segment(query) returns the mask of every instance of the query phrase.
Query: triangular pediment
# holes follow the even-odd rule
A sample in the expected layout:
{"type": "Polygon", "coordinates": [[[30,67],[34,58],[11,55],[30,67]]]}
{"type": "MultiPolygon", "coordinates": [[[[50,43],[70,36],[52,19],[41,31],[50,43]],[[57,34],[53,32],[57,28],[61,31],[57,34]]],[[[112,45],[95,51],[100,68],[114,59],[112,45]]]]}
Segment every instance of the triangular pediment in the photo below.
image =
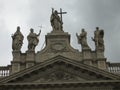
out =
{"type": "Polygon", "coordinates": [[[80,81],[80,82],[85,81],[104,80],[116,80],[120,79],[120,76],[113,74],[103,70],[99,69],[98,68],[83,64],[84,63],[78,62],[75,60],[71,60],[71,59],[58,55],[60,56],[57,56],[51,59],[47,60],[46,61],[39,64],[31,67],[19,72],[13,74],[7,77],[2,79],[1,81],[0,79],[0,83],[8,83],[15,82],[13,83],[17,82],[15,83],[22,82],[60,82],[58,81],[63,82],[61,81],[65,82],[80,81]]]}

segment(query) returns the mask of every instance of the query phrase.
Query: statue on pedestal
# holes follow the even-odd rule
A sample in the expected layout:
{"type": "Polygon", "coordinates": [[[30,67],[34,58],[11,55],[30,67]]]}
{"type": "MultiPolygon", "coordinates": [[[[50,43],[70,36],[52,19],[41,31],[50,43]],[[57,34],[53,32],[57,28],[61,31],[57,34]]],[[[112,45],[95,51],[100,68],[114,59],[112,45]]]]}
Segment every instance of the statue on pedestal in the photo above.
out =
{"type": "Polygon", "coordinates": [[[62,22],[58,14],[57,10],[54,11],[52,8],[52,12],[50,20],[52,28],[53,28],[53,32],[55,30],[62,30],[62,22]]]}
{"type": "Polygon", "coordinates": [[[77,40],[78,38],[78,43],[82,45],[81,46],[82,48],[89,47],[87,43],[87,32],[83,29],[82,29],[80,34],[79,36],[76,32],[77,40]]]}
{"type": "Polygon", "coordinates": [[[39,41],[38,36],[40,35],[41,31],[41,29],[38,34],[34,33],[34,31],[31,27],[29,35],[27,36],[28,44],[28,51],[34,51],[36,46],[38,45],[39,41]]]}
{"type": "Polygon", "coordinates": [[[20,51],[22,46],[24,37],[20,31],[20,27],[18,25],[17,30],[12,36],[12,47],[13,51],[20,51]]]}
{"type": "Polygon", "coordinates": [[[96,50],[99,49],[97,48],[104,50],[104,40],[103,39],[104,35],[104,31],[103,30],[99,30],[99,27],[96,27],[96,29],[94,33],[94,38],[91,39],[95,42],[96,50]]]}

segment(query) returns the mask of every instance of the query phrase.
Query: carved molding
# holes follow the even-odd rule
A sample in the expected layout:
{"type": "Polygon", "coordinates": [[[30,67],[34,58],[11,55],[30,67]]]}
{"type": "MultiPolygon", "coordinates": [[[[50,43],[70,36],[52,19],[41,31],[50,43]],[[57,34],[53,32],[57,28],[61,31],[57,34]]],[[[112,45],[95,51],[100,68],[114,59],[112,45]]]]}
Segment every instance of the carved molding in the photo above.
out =
{"type": "Polygon", "coordinates": [[[59,51],[63,51],[67,48],[66,47],[63,43],[55,43],[51,45],[51,49],[58,52],[59,51]]]}
{"type": "MultiPolygon", "coordinates": [[[[51,82],[64,81],[76,81],[74,80],[78,81],[78,78],[68,73],[61,71],[57,71],[59,72],[50,73],[52,74],[39,78],[41,79],[39,79],[34,82],[51,82]]],[[[82,79],[81,78],[81,80],[82,80],[82,79]]]]}

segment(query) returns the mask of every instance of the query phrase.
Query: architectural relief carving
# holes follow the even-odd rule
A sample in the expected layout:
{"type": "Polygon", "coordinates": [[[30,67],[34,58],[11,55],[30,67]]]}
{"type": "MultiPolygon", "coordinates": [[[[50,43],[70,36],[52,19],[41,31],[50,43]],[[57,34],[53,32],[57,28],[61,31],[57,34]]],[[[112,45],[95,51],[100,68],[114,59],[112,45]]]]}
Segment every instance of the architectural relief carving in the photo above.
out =
{"type": "Polygon", "coordinates": [[[64,51],[66,47],[65,46],[63,43],[54,43],[56,44],[51,45],[51,49],[55,51],[55,52],[64,51]]]}
{"type": "Polygon", "coordinates": [[[42,77],[39,79],[34,82],[51,82],[64,81],[70,81],[79,80],[77,77],[73,76],[70,74],[64,72],[56,71],[58,72],[53,72],[53,73],[47,76],[42,77]]]}

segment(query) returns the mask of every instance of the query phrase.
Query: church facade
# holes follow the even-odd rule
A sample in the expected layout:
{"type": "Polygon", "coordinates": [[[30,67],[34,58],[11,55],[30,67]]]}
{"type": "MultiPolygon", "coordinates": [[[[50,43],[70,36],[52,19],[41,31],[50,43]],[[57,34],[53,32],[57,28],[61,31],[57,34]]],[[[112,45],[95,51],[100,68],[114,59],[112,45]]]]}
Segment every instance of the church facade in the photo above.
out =
{"type": "Polygon", "coordinates": [[[62,15],[62,11],[60,12],[55,11],[57,10],[52,10],[52,12],[50,20],[53,30],[45,36],[45,40],[46,46],[41,51],[35,52],[35,48],[39,42],[38,36],[40,35],[41,31],[38,34],[34,33],[34,29],[30,29],[30,33],[27,37],[28,43],[28,50],[24,53],[21,52],[21,49],[23,42],[24,37],[20,31],[20,27],[17,27],[17,31],[15,33],[12,37],[13,42],[12,43],[12,48],[13,60],[11,61],[11,65],[6,66],[4,67],[0,66],[0,90],[120,90],[120,64],[118,63],[113,63],[107,62],[107,58],[104,55],[104,31],[100,29],[97,27],[95,33],[94,31],[94,36],[92,39],[95,43],[95,50],[91,50],[91,49],[87,43],[87,33],[83,28],[79,36],[76,32],[76,36],[78,40],[78,44],[80,44],[82,49],[81,51],[75,49],[70,45],[71,41],[71,39],[70,41],[71,36],[68,32],[64,32],[63,27],[62,17],[59,17],[58,13],[62,15]]]}

